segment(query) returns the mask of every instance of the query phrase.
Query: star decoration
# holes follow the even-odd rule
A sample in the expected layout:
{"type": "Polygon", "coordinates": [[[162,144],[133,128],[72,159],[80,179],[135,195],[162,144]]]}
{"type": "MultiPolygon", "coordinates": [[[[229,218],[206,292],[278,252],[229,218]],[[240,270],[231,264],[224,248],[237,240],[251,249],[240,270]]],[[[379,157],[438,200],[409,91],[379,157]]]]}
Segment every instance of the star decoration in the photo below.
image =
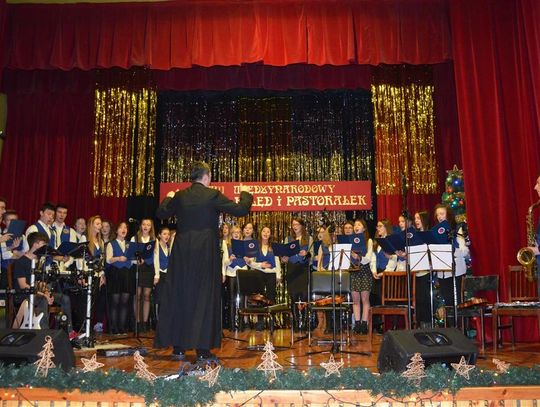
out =
{"type": "Polygon", "coordinates": [[[510,363],[505,362],[501,360],[494,358],[492,360],[493,362],[496,366],[500,374],[501,373],[506,373],[508,370],[510,366],[510,363]]]}
{"type": "Polygon", "coordinates": [[[468,380],[469,380],[469,372],[475,368],[475,366],[473,365],[468,365],[465,360],[465,356],[462,356],[459,363],[451,363],[452,368],[456,371],[456,375],[457,374],[464,377],[468,380]]]}
{"type": "Polygon", "coordinates": [[[330,358],[328,362],[324,362],[320,363],[320,367],[321,365],[325,370],[325,377],[329,377],[330,375],[335,374],[339,377],[341,377],[340,372],[340,368],[343,367],[344,363],[343,361],[337,362],[335,362],[334,355],[330,355],[330,358]]]}
{"type": "Polygon", "coordinates": [[[208,387],[213,387],[217,381],[221,369],[221,365],[217,365],[214,369],[211,365],[207,365],[205,374],[200,377],[199,376],[199,380],[208,382],[208,387]]]}
{"type": "Polygon", "coordinates": [[[98,363],[96,359],[98,354],[94,354],[91,359],[81,358],[81,362],[82,362],[84,366],[82,371],[86,373],[94,371],[104,366],[104,364],[99,362],[98,363]]]}

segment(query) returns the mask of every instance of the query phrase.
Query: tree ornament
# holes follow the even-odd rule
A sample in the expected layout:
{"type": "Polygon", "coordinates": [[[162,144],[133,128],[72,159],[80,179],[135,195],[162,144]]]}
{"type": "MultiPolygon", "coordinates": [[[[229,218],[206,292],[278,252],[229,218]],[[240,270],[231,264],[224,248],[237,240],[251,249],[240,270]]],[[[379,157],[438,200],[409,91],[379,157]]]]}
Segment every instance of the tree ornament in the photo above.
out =
{"type": "Polygon", "coordinates": [[[54,358],[54,354],[53,350],[54,348],[51,336],[46,336],[44,346],[43,344],[43,349],[38,355],[40,358],[33,364],[37,365],[36,369],[35,376],[47,377],[49,368],[55,368],[55,363],[51,360],[54,358]]]}
{"type": "Polygon", "coordinates": [[[417,387],[420,383],[422,378],[426,377],[425,369],[425,365],[420,353],[415,353],[411,359],[411,362],[407,366],[407,370],[400,375],[405,378],[410,382],[414,383],[417,387]]]}
{"type": "Polygon", "coordinates": [[[84,366],[82,371],[86,373],[88,372],[92,372],[104,366],[104,364],[99,362],[97,362],[97,354],[94,354],[91,359],[81,358],[81,362],[82,362],[84,366]]]}
{"type": "Polygon", "coordinates": [[[216,384],[221,369],[221,365],[217,364],[214,368],[209,364],[208,364],[205,369],[206,369],[205,373],[200,377],[199,376],[199,380],[208,382],[208,387],[212,387],[216,384]]]}
{"type": "Polygon", "coordinates": [[[264,371],[265,375],[270,376],[274,379],[277,377],[276,372],[284,368],[276,361],[278,357],[275,353],[271,352],[275,349],[274,348],[271,342],[267,341],[264,348],[265,352],[263,354],[261,358],[263,362],[257,366],[257,370],[264,371]]]}
{"type": "Polygon", "coordinates": [[[335,361],[334,356],[335,355],[331,354],[328,362],[324,362],[320,363],[320,367],[321,365],[325,370],[325,377],[329,377],[330,375],[335,374],[339,377],[341,377],[340,370],[341,367],[343,367],[344,363],[343,361],[337,362],[335,361]]]}
{"type": "Polygon", "coordinates": [[[475,366],[473,365],[469,365],[467,364],[464,356],[462,356],[459,363],[451,363],[452,368],[456,371],[456,375],[457,374],[464,377],[468,380],[469,380],[469,372],[475,368],[475,366]]]}
{"type": "Polygon", "coordinates": [[[501,360],[494,358],[492,360],[493,362],[496,366],[500,374],[501,373],[506,373],[508,370],[510,366],[510,363],[505,362],[501,360]]]}
{"type": "Polygon", "coordinates": [[[144,361],[144,357],[141,356],[139,351],[135,351],[134,356],[135,364],[134,369],[137,371],[136,376],[150,382],[155,380],[157,376],[148,370],[148,366],[144,361]]]}

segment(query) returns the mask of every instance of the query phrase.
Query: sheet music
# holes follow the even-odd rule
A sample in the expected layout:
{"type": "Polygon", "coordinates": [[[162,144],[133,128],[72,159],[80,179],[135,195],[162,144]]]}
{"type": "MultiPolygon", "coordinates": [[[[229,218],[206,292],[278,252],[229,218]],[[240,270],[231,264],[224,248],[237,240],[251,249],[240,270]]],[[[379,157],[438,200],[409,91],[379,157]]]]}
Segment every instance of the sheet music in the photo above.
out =
{"type": "Polygon", "coordinates": [[[428,253],[428,244],[423,244],[419,245],[411,246],[407,247],[407,251],[409,256],[410,271],[426,271],[430,270],[430,263],[428,253]]]}
{"type": "Polygon", "coordinates": [[[432,244],[428,246],[431,253],[431,259],[433,270],[442,270],[440,271],[452,270],[452,248],[451,244],[432,244]]]}
{"type": "Polygon", "coordinates": [[[349,269],[351,264],[351,260],[350,260],[352,244],[348,243],[346,244],[335,244],[331,246],[330,251],[331,258],[328,266],[329,270],[344,270],[349,269]]]}

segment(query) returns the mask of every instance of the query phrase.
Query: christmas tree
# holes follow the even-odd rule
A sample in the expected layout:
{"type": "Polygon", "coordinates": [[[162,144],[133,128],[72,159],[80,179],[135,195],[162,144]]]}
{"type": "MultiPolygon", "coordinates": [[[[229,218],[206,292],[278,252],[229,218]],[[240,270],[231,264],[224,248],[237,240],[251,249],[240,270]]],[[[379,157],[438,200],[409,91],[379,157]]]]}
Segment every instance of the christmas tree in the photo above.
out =
{"type": "Polygon", "coordinates": [[[459,169],[455,164],[453,169],[447,171],[446,185],[446,189],[442,196],[442,203],[450,207],[456,216],[457,223],[466,222],[466,214],[465,195],[464,188],[463,171],[459,169]]]}

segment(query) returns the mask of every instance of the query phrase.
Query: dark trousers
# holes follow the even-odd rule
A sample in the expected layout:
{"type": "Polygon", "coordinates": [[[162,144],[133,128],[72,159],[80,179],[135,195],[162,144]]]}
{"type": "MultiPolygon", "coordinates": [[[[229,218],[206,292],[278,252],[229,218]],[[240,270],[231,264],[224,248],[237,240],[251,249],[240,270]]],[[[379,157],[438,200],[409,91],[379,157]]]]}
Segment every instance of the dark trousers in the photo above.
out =
{"type": "Polygon", "coordinates": [[[430,291],[430,273],[423,276],[416,277],[415,308],[416,316],[416,320],[418,324],[422,322],[427,323],[431,323],[430,291]]]}
{"type": "MultiPolygon", "coordinates": [[[[443,279],[439,279],[439,284],[441,296],[443,297],[446,307],[453,307],[454,303],[453,279],[450,277],[443,279]]],[[[459,305],[462,301],[461,290],[463,275],[459,276],[456,276],[456,284],[457,302],[459,305]]],[[[447,326],[454,326],[454,318],[447,318],[447,326]]],[[[453,315],[453,311],[453,310],[449,312],[453,315]]]]}

